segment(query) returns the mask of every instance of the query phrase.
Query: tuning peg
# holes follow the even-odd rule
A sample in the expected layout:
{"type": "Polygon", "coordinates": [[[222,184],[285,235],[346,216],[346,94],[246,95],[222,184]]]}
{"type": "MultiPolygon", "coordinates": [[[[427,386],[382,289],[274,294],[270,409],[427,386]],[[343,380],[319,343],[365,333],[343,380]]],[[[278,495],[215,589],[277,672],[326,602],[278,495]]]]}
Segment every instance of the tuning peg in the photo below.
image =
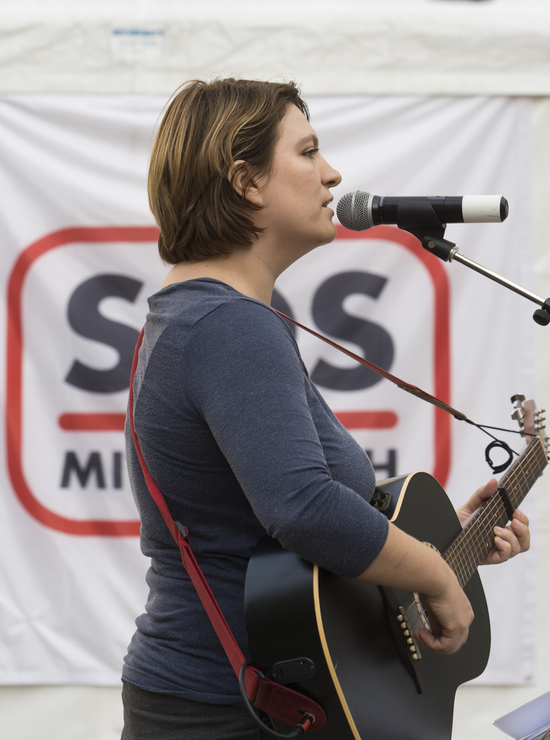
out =
{"type": "Polygon", "coordinates": [[[523,427],[524,423],[524,412],[523,408],[519,407],[511,414],[511,418],[515,421],[517,421],[520,426],[523,427]]]}
{"type": "Polygon", "coordinates": [[[518,422],[519,426],[523,428],[524,424],[524,418],[525,414],[523,406],[523,402],[525,401],[525,395],[517,394],[511,397],[511,401],[515,406],[515,410],[512,414],[511,417],[513,420],[518,422]]]}

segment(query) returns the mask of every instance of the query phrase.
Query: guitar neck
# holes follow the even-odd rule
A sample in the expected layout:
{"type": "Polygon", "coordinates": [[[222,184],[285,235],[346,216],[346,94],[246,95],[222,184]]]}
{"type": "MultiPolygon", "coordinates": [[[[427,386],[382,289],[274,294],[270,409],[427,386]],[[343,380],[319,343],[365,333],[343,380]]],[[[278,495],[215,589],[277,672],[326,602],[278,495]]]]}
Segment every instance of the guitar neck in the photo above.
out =
{"type": "MultiPolygon", "coordinates": [[[[478,511],[467,525],[442,554],[445,560],[455,573],[463,588],[492,547],[494,542],[494,526],[504,527],[509,519],[506,508],[501,497],[497,492],[482,509],[478,511]]],[[[535,482],[541,475],[548,462],[543,442],[540,437],[535,436],[499,481],[499,489],[505,489],[514,509],[518,508],[535,482]]]]}

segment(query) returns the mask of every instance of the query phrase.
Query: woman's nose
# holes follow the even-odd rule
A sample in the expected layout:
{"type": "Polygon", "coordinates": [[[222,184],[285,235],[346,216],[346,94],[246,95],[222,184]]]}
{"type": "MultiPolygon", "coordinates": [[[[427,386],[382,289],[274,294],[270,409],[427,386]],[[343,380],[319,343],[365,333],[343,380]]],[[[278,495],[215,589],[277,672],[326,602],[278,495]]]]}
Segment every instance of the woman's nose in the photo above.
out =
{"type": "Polygon", "coordinates": [[[325,164],[326,166],[323,179],[324,183],[330,187],[334,187],[338,185],[342,180],[340,173],[329,165],[325,159],[325,164]]]}

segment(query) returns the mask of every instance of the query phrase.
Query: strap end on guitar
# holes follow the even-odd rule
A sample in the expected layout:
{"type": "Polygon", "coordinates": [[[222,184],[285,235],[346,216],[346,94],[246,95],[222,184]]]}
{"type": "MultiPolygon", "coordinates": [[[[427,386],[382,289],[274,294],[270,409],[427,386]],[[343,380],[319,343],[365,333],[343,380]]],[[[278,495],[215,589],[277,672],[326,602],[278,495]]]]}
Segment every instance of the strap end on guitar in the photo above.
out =
{"type": "Polygon", "coordinates": [[[265,734],[279,740],[296,740],[309,730],[321,730],[326,724],[327,718],[323,708],[312,699],[287,687],[270,680],[246,661],[241,667],[239,675],[239,687],[245,706],[255,721],[265,734]],[[277,732],[267,725],[258,714],[255,707],[266,714],[294,727],[290,732],[285,734],[277,732]]]}

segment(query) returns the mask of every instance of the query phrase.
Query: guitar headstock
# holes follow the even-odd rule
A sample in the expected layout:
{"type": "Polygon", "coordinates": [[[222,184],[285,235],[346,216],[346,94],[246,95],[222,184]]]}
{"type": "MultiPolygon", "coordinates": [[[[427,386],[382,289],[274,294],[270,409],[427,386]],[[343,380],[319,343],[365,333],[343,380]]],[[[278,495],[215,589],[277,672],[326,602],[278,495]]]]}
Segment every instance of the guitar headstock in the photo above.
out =
{"type": "Polygon", "coordinates": [[[533,437],[539,436],[548,457],[549,451],[549,439],[545,435],[545,410],[538,410],[533,400],[526,400],[523,395],[517,394],[511,398],[511,402],[516,406],[511,418],[517,421],[521,429],[522,436],[526,437],[529,443],[533,437]]]}

